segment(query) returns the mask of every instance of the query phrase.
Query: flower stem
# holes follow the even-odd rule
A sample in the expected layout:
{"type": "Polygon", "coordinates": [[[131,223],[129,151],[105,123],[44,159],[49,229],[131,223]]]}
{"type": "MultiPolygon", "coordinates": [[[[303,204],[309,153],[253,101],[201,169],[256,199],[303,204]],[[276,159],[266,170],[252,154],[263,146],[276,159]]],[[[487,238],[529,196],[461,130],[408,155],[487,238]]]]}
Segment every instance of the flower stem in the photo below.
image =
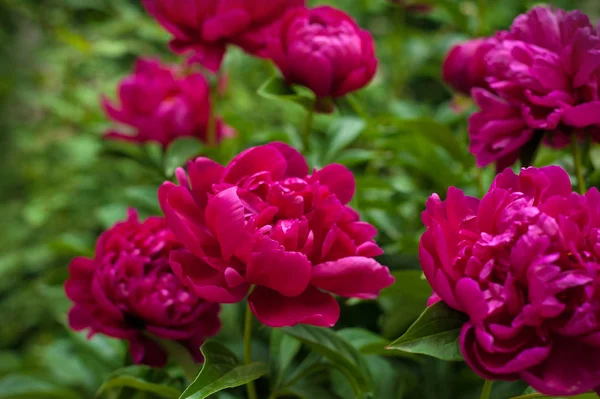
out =
{"type": "Polygon", "coordinates": [[[489,380],[485,380],[482,390],[481,394],[480,399],[490,399],[492,390],[493,381],[489,380]]]}
{"type": "MultiPolygon", "coordinates": [[[[249,365],[252,361],[252,321],[253,317],[249,304],[247,304],[246,309],[245,317],[244,338],[244,363],[249,365]]],[[[246,384],[248,399],[257,399],[256,387],[255,386],[254,381],[250,381],[246,384]]]]}
{"type": "Polygon", "coordinates": [[[574,133],[571,138],[571,147],[573,159],[575,167],[576,175],[577,179],[578,187],[580,194],[584,195],[586,191],[586,187],[584,177],[582,163],[580,148],[579,149],[577,134],[574,133]]]}
{"type": "Polygon", "coordinates": [[[311,148],[310,142],[311,140],[312,126],[314,118],[315,108],[314,103],[307,111],[306,124],[304,134],[302,138],[303,140],[303,150],[306,156],[310,151],[310,146],[311,148]]]}

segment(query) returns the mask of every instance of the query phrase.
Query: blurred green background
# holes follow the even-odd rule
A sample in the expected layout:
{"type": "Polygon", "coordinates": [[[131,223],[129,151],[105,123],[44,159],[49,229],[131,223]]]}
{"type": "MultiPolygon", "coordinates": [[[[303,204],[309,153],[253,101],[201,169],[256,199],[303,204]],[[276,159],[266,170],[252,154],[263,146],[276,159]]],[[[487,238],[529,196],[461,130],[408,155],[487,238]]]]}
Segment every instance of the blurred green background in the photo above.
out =
{"type": "MultiPolygon", "coordinates": [[[[167,61],[179,62],[167,49],[168,36],[144,11],[136,0],[0,0],[0,318],[0,398],[90,398],[111,372],[128,363],[124,348],[119,342],[101,337],[86,342],[85,335],[70,332],[65,323],[69,304],[61,290],[71,257],[92,254],[97,235],[125,214],[126,207],[135,206],[145,215],[160,213],[156,199],[156,187],[164,180],[163,163],[172,166],[180,160],[175,153],[167,161],[147,154],[115,157],[115,150],[100,138],[109,125],[98,103],[102,93],[114,98],[117,82],[129,73],[137,56],[158,56],[167,61]],[[142,166],[134,157],[143,155],[158,167],[142,166]]],[[[315,167],[336,161],[355,170],[359,189],[353,205],[380,230],[379,241],[387,252],[381,260],[395,271],[418,269],[417,246],[422,227],[419,215],[432,191],[444,194],[449,185],[458,186],[475,195],[492,180],[492,170],[477,171],[467,150],[466,119],[472,105],[464,99],[453,99],[451,91],[440,81],[440,66],[447,49],[457,41],[507,28],[514,17],[536,3],[523,0],[429,1],[433,10],[423,13],[397,4],[415,4],[410,1],[364,0],[332,0],[327,2],[348,12],[375,35],[381,67],[373,84],[356,95],[361,112],[343,106],[333,115],[317,117],[311,162],[315,167]],[[466,109],[455,113],[456,105],[466,109]]],[[[224,162],[240,149],[276,139],[300,146],[298,131],[303,128],[304,111],[293,104],[283,104],[259,97],[255,91],[274,73],[273,66],[232,49],[226,58],[227,91],[217,106],[218,113],[240,133],[214,156],[224,162]]],[[[416,364],[401,359],[394,362],[395,384],[391,398],[470,398],[478,392],[480,381],[463,366],[429,360],[416,364]]],[[[429,288],[420,280],[414,292],[388,290],[378,303],[348,303],[338,327],[364,327],[393,339],[400,335],[422,310],[429,288]]],[[[600,3],[596,0],[558,0],[550,3],[567,9],[582,8],[595,22],[600,15],[600,3]]],[[[569,167],[569,161],[558,155],[541,152],[539,163],[559,162],[569,167]]],[[[146,377],[154,380],[177,379],[177,374],[146,370],[146,377]]],[[[226,327],[237,329],[235,308],[224,313],[226,327]]],[[[224,331],[235,341],[238,332],[224,331]]]]}

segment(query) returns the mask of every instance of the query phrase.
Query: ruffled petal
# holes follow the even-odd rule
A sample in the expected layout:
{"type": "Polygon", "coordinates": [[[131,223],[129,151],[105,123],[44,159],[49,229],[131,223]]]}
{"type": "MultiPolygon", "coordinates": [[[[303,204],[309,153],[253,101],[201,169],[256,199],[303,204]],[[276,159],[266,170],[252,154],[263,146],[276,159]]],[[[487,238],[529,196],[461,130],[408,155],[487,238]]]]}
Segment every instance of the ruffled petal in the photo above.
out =
{"type": "Polygon", "coordinates": [[[278,327],[293,326],[299,324],[306,324],[324,327],[332,327],[338,320],[340,313],[340,309],[338,303],[331,295],[324,293],[313,287],[309,286],[305,292],[298,296],[294,297],[286,297],[279,294],[275,291],[262,287],[257,287],[248,298],[249,304],[254,314],[260,322],[270,327],[278,327]]]}
{"type": "Polygon", "coordinates": [[[311,284],[326,291],[345,297],[352,297],[368,299],[373,299],[377,297],[382,289],[391,285],[395,281],[387,267],[383,266],[373,259],[362,257],[348,257],[342,259],[317,265],[313,268],[312,275],[311,284]]]}

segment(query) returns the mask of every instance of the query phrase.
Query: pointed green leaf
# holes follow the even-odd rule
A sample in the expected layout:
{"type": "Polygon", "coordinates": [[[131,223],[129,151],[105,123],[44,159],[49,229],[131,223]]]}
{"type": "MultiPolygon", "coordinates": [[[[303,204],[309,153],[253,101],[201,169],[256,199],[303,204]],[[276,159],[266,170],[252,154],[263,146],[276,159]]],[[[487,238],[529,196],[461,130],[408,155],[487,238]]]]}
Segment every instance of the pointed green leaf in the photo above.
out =
{"type": "Polygon", "coordinates": [[[264,375],[268,372],[268,368],[264,363],[256,362],[246,365],[241,365],[236,357],[231,351],[221,344],[213,341],[208,341],[202,346],[201,350],[205,358],[205,362],[200,372],[194,381],[184,392],[179,398],[182,399],[203,399],[211,395],[224,389],[240,386],[257,379],[264,375]]]}
{"type": "Polygon", "coordinates": [[[405,334],[389,345],[387,349],[394,350],[398,350],[406,352],[424,354],[444,360],[453,361],[458,361],[463,360],[460,350],[458,340],[462,327],[467,319],[463,314],[452,309],[442,302],[439,302],[426,309],[405,334]]]}
{"type": "Polygon", "coordinates": [[[344,149],[352,143],[359,137],[361,133],[366,127],[366,122],[360,118],[354,117],[344,117],[342,118],[338,118],[330,125],[328,134],[331,138],[326,156],[326,160],[329,161],[333,160],[340,151],[344,149]]]}
{"type": "Polygon", "coordinates": [[[297,339],[309,347],[315,352],[325,357],[340,368],[352,383],[356,393],[358,394],[372,391],[372,381],[368,371],[368,367],[363,357],[358,350],[334,331],[330,329],[304,325],[300,325],[295,327],[284,328],[283,331],[297,339]]]}

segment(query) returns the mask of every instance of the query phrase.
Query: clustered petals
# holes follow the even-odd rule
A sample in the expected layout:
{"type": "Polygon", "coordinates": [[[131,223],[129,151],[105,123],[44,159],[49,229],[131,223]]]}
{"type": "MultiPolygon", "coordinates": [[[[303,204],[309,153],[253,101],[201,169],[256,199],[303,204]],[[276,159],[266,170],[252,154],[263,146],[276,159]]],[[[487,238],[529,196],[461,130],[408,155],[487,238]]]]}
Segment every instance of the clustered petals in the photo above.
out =
{"type": "Polygon", "coordinates": [[[579,394],[600,387],[600,240],[600,194],[595,187],[582,196],[573,192],[568,174],[561,167],[551,166],[538,169],[526,168],[518,175],[507,169],[496,178],[489,191],[481,200],[466,196],[457,188],[450,188],[444,202],[435,193],[428,201],[423,221],[427,229],[420,241],[420,259],[423,270],[435,293],[430,303],[441,300],[451,307],[468,315],[469,320],[463,327],[460,342],[463,355],[470,366],[484,378],[509,380],[522,379],[538,391],[548,395],[566,396],[579,394]]]}
{"type": "Polygon", "coordinates": [[[203,360],[199,349],[205,338],[216,334],[220,328],[219,305],[202,299],[178,280],[169,264],[170,251],[177,251],[181,246],[167,226],[164,217],[151,217],[140,223],[136,211],[130,210],[128,219],[118,223],[102,234],[98,240],[94,258],[76,257],[69,266],[70,277],[65,284],[66,295],[75,303],[69,314],[69,325],[76,330],[89,329],[90,336],[97,333],[129,341],[132,360],[136,363],[159,367],[165,366],[167,362],[167,352],[153,337],[175,341],[184,346],[197,361],[203,360]]]}
{"type": "MultiPolygon", "coordinates": [[[[173,67],[162,65],[159,61],[152,59],[140,59],[136,63],[134,73],[121,82],[118,90],[120,105],[112,104],[108,99],[103,99],[103,105],[109,118],[120,125],[119,129],[109,131],[106,135],[107,138],[139,143],[156,142],[165,147],[174,140],[180,137],[195,137],[204,141],[209,141],[209,126],[212,112],[209,86],[203,75],[199,73],[181,74],[173,67]]],[[[233,135],[234,131],[217,118],[214,127],[214,142],[218,141],[223,137],[233,135]]]]}
{"type": "Polygon", "coordinates": [[[494,37],[477,39],[457,46],[451,50],[444,65],[443,77],[448,83],[459,91],[471,92],[481,110],[471,117],[469,127],[471,142],[470,150],[476,157],[478,166],[485,166],[495,161],[498,171],[514,163],[526,144],[540,134],[545,138],[545,143],[553,147],[561,147],[569,143],[571,136],[587,137],[600,143],[600,35],[587,16],[579,11],[565,11],[548,7],[535,7],[527,13],[516,18],[510,30],[497,33],[494,37]]]}
{"type": "Polygon", "coordinates": [[[352,173],[342,165],[330,165],[311,174],[303,156],[291,147],[282,143],[273,143],[245,150],[224,167],[206,158],[198,158],[187,165],[187,175],[182,168],[177,171],[179,186],[166,181],[159,190],[159,200],[170,228],[186,248],[171,252],[173,272],[196,294],[208,300],[224,303],[240,302],[249,292],[248,302],[253,312],[262,323],[272,327],[292,326],[300,323],[332,327],[339,317],[339,305],[331,294],[368,299],[375,298],[381,290],[394,282],[389,270],[372,258],[383,253],[373,240],[377,232],[373,226],[360,220],[358,214],[347,206],[353,195],[355,183],[352,173]]]}
{"type": "Polygon", "coordinates": [[[375,53],[373,38],[369,32],[361,29],[352,18],[340,10],[326,6],[310,9],[300,8],[289,11],[284,17],[277,35],[273,35],[268,48],[268,55],[279,67],[288,83],[302,85],[309,88],[319,97],[339,97],[366,86],[375,74],[378,62],[375,53]]]}
{"type": "Polygon", "coordinates": [[[193,53],[190,61],[199,63],[213,72],[219,70],[228,44],[237,45],[249,53],[258,56],[264,56],[267,42],[273,31],[277,29],[285,12],[289,9],[303,6],[305,0],[245,0],[239,1],[215,0],[143,0],[144,5],[148,11],[173,37],[170,43],[171,49],[177,53],[193,53]]]}

